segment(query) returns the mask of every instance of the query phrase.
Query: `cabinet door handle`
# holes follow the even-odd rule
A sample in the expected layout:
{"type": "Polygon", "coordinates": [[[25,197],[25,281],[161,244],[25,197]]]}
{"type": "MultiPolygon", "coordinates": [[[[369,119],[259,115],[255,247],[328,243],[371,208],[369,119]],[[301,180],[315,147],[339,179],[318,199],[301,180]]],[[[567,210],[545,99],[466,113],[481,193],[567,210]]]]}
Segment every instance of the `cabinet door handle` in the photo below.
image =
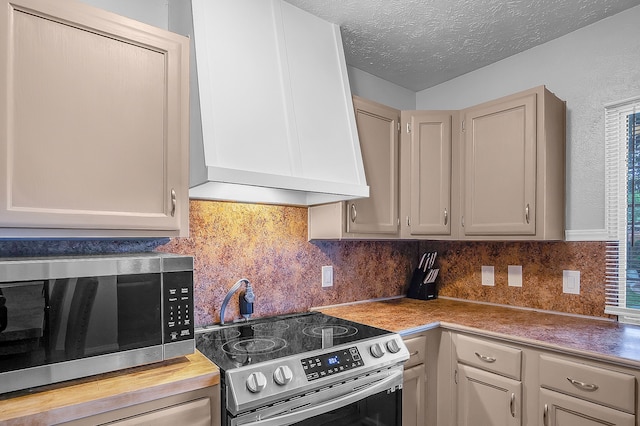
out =
{"type": "Polygon", "coordinates": [[[177,205],[176,194],[175,189],[171,189],[171,217],[174,217],[176,212],[176,203],[177,205]]]}
{"type": "Polygon", "coordinates": [[[544,426],[548,426],[548,422],[549,410],[548,404],[544,404],[543,415],[543,424],[544,426]]]}
{"type": "Polygon", "coordinates": [[[516,418],[515,417],[515,393],[511,393],[510,404],[510,410],[512,417],[516,418]]]}
{"type": "Polygon", "coordinates": [[[352,203],[351,206],[350,211],[351,219],[352,223],[355,223],[357,215],[357,212],[355,204],[352,203]]]}
{"type": "Polygon", "coordinates": [[[444,212],[444,225],[446,226],[448,223],[448,211],[445,207],[444,212]]]}
{"type": "Polygon", "coordinates": [[[530,206],[528,203],[525,208],[525,215],[526,223],[529,224],[530,222],[530,206]]]}
{"type": "Polygon", "coordinates": [[[481,360],[488,363],[492,363],[496,361],[496,358],[494,357],[487,356],[477,353],[479,352],[474,352],[477,357],[481,360]]]}
{"type": "Polygon", "coordinates": [[[599,387],[598,385],[594,384],[589,384],[579,381],[573,379],[569,377],[567,377],[567,379],[570,383],[579,388],[583,390],[591,392],[596,391],[599,387]]]}

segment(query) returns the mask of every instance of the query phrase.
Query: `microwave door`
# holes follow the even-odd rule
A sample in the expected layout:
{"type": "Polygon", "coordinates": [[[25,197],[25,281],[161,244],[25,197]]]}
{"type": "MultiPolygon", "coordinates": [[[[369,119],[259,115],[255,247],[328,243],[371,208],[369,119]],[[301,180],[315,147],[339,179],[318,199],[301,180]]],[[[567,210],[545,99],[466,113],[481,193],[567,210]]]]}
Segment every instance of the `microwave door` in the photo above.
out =
{"type": "Polygon", "coordinates": [[[30,366],[44,359],[43,336],[45,310],[44,281],[36,281],[32,282],[0,283],[0,289],[0,340],[0,372],[30,366]]]}

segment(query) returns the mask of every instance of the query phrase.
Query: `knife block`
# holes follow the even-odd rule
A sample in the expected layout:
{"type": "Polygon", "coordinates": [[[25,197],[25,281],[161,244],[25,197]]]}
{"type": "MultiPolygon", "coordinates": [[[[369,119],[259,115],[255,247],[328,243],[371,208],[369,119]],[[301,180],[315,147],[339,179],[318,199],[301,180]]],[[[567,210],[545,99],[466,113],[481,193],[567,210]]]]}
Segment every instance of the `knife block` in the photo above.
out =
{"type": "Polygon", "coordinates": [[[438,295],[437,282],[438,284],[438,277],[433,283],[423,283],[424,279],[431,272],[431,268],[424,271],[421,269],[416,269],[412,277],[406,297],[421,300],[426,300],[437,299],[438,295]]]}

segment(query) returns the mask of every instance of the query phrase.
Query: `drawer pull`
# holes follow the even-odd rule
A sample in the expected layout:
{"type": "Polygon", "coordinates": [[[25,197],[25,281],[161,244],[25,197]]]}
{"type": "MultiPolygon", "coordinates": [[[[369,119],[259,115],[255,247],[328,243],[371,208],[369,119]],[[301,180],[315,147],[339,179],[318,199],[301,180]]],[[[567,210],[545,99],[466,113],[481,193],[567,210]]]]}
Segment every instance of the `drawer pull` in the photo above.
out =
{"type": "Polygon", "coordinates": [[[477,357],[481,360],[488,363],[492,363],[496,361],[496,359],[495,357],[491,357],[480,354],[478,352],[474,352],[477,357]]]}
{"type": "Polygon", "coordinates": [[[419,351],[415,351],[410,353],[410,357],[411,357],[415,356],[419,354],[419,351]]]}
{"type": "Polygon", "coordinates": [[[567,379],[570,383],[579,388],[583,390],[591,392],[596,391],[599,387],[598,385],[594,384],[589,384],[579,381],[573,379],[569,377],[567,377],[567,379]]]}
{"type": "Polygon", "coordinates": [[[548,421],[549,409],[548,404],[544,404],[543,417],[543,424],[544,426],[548,426],[548,421]]]}
{"type": "Polygon", "coordinates": [[[510,403],[510,410],[512,417],[516,418],[515,417],[515,393],[513,393],[511,394],[510,403]]]}

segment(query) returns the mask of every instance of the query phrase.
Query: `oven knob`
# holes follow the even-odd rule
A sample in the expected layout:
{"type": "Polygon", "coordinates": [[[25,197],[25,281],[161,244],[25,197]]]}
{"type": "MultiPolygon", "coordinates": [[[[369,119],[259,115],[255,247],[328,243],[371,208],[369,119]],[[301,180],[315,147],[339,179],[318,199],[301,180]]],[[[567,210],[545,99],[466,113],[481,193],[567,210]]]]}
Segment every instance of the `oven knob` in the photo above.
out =
{"type": "Polygon", "coordinates": [[[385,352],[384,349],[380,343],[376,343],[370,347],[370,354],[376,358],[379,358],[383,356],[385,352]]]}
{"type": "Polygon", "coordinates": [[[279,385],[285,385],[291,381],[293,377],[293,374],[291,370],[288,366],[280,366],[274,371],[273,375],[274,381],[279,385]]]}
{"type": "Polygon", "coordinates": [[[246,386],[249,391],[253,393],[257,393],[261,391],[266,387],[267,381],[265,375],[261,372],[256,372],[250,374],[246,381],[246,386]]]}
{"type": "Polygon", "coordinates": [[[400,351],[400,347],[395,339],[391,340],[386,343],[386,346],[389,352],[394,354],[399,352],[400,351]]]}

